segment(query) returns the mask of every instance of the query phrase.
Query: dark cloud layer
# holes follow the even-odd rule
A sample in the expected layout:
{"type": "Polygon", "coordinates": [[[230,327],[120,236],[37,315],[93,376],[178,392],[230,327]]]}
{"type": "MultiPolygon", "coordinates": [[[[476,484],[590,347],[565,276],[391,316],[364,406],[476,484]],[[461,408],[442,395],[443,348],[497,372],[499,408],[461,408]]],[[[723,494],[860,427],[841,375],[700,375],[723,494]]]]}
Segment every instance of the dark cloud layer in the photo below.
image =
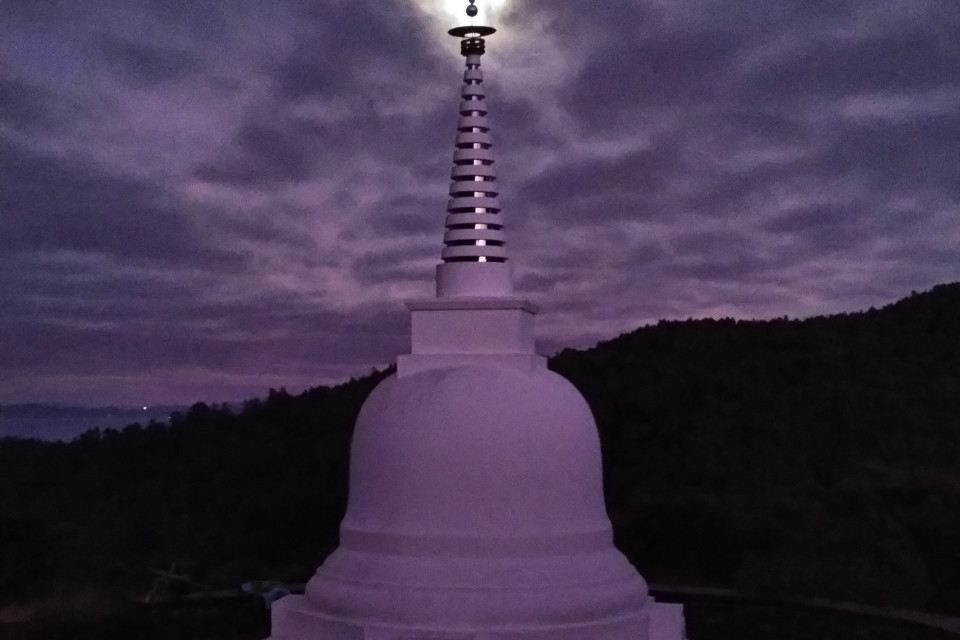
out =
{"type": "Polygon", "coordinates": [[[173,81],[191,75],[199,69],[198,60],[185,51],[169,47],[163,47],[106,37],[101,40],[100,53],[113,71],[123,76],[136,85],[147,87],[161,83],[173,81]]]}
{"type": "MultiPolygon", "coordinates": [[[[0,5],[0,402],[152,403],[236,399],[282,385],[295,389],[367,371],[408,347],[404,299],[431,294],[447,192],[462,61],[445,30],[453,23],[428,0],[306,2],[103,0],[79,3],[40,0],[0,5]]],[[[875,306],[959,276],[960,223],[960,13],[954,0],[903,1],[705,0],[687,3],[551,0],[513,0],[498,16],[484,64],[509,241],[519,287],[545,309],[539,322],[541,349],[581,346],[663,317],[813,315],[875,306]]]]}
{"type": "Polygon", "coordinates": [[[413,5],[402,3],[369,3],[333,2],[304,4],[305,9],[300,16],[307,28],[298,32],[294,48],[279,66],[275,78],[280,97],[289,100],[298,100],[312,95],[328,101],[342,99],[355,104],[371,98],[394,99],[405,92],[403,83],[370,83],[371,79],[381,71],[403,66],[405,79],[413,83],[430,82],[449,65],[437,55],[435,32],[430,31],[413,5]]]}
{"type": "Polygon", "coordinates": [[[249,115],[237,131],[229,146],[213,163],[201,165],[194,174],[202,180],[240,185],[265,186],[289,181],[298,182],[309,178],[318,164],[323,142],[309,122],[292,120],[278,121],[273,118],[249,115]]]}
{"type": "Polygon", "coordinates": [[[40,87],[12,78],[6,78],[0,77],[0,117],[4,123],[15,124],[21,127],[29,127],[44,120],[49,112],[47,102],[52,96],[40,87]]]}
{"type": "Polygon", "coordinates": [[[3,237],[5,250],[12,253],[32,251],[75,251],[104,254],[131,260],[177,260],[205,252],[202,242],[190,229],[189,221],[178,214],[169,196],[152,184],[101,172],[92,166],[58,158],[33,155],[27,150],[8,143],[0,143],[0,184],[5,185],[0,195],[0,233],[3,237]]]}

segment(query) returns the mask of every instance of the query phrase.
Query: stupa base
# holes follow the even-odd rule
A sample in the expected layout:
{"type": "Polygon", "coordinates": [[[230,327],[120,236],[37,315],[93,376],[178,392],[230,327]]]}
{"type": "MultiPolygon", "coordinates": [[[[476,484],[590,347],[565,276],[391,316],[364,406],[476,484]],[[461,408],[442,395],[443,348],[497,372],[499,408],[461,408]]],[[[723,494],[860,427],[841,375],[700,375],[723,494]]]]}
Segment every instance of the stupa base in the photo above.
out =
{"type": "Polygon", "coordinates": [[[682,604],[656,603],[652,596],[638,614],[617,619],[570,625],[476,630],[405,627],[339,620],[315,608],[305,596],[289,596],[273,603],[271,612],[272,620],[272,635],[265,640],[598,640],[686,640],[682,604]]]}

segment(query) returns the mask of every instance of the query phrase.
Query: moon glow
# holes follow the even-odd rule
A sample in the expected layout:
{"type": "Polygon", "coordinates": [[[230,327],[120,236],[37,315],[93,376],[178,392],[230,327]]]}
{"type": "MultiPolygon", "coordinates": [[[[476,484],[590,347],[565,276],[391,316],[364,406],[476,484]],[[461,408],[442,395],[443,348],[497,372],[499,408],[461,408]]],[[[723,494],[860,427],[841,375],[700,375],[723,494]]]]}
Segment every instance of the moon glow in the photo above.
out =
{"type": "MultiPolygon", "coordinates": [[[[468,0],[416,0],[420,5],[429,13],[446,22],[450,22],[451,25],[467,24],[470,19],[465,12],[468,5],[468,0]]],[[[478,16],[473,19],[474,23],[495,26],[492,23],[506,4],[508,0],[476,0],[475,5],[479,11],[478,16]]]]}

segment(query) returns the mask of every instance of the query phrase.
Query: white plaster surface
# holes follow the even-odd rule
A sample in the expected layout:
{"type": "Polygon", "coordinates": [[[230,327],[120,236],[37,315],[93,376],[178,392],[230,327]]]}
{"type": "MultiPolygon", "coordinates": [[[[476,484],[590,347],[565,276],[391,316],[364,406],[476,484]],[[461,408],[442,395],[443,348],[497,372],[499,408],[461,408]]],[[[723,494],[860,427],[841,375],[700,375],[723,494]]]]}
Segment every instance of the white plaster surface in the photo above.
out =
{"type": "Polygon", "coordinates": [[[391,376],[374,390],[358,416],[352,449],[349,506],[341,528],[341,544],[310,580],[305,596],[277,601],[272,640],[443,638],[675,640],[682,638],[682,619],[649,600],[645,582],[614,545],[603,501],[599,442],[590,410],[572,384],[544,368],[529,371],[476,365],[427,369],[404,377],[391,376]]]}
{"type": "Polygon", "coordinates": [[[406,306],[411,310],[412,354],[468,353],[473,354],[534,354],[534,317],[537,309],[525,301],[515,298],[487,298],[470,300],[439,300],[411,302],[406,306]]]}
{"type": "Polygon", "coordinates": [[[470,297],[501,297],[513,295],[512,268],[510,262],[444,262],[436,266],[436,286],[437,296],[441,298],[470,297]]]}

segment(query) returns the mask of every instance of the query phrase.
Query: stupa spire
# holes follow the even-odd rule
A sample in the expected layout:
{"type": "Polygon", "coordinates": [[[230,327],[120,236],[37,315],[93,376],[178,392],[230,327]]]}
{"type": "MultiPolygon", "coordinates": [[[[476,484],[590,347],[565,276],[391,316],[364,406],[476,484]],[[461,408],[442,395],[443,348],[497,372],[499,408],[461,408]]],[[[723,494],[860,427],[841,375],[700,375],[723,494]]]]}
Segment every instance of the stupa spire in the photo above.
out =
{"type": "MultiPolygon", "coordinates": [[[[437,268],[437,297],[508,297],[513,295],[512,273],[509,265],[496,174],[491,131],[481,68],[481,57],[485,51],[485,37],[495,33],[495,28],[471,25],[452,28],[448,34],[461,39],[461,50],[466,66],[464,73],[452,171],[440,264],[437,268]]],[[[472,0],[466,13],[472,18],[477,12],[472,0]]]]}

